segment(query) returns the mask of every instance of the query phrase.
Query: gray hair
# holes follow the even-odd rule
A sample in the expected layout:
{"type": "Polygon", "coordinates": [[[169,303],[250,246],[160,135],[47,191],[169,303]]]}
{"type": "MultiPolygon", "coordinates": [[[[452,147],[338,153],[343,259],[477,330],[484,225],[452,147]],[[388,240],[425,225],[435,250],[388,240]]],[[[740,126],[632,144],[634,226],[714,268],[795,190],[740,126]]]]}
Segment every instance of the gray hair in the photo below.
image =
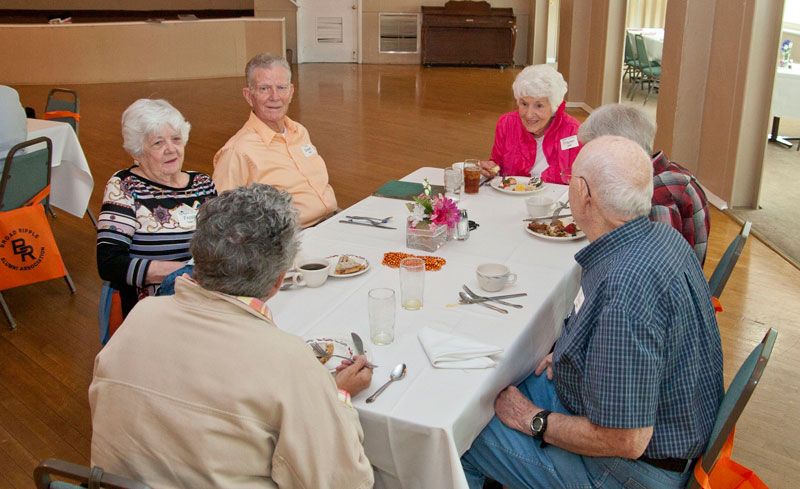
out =
{"type": "Polygon", "coordinates": [[[239,187],[225,192],[203,204],[198,212],[196,229],[190,244],[190,250],[195,262],[194,277],[203,288],[236,296],[247,296],[264,300],[281,275],[289,268],[295,257],[299,247],[297,236],[299,210],[293,205],[291,195],[268,185],[254,183],[246,187],[239,187]]]}
{"type": "Polygon", "coordinates": [[[253,72],[259,68],[267,69],[275,66],[279,66],[284,68],[287,74],[289,83],[291,83],[291,77],[292,75],[291,68],[288,62],[284,57],[267,52],[256,55],[251,59],[250,59],[245,68],[246,81],[248,88],[255,88],[253,85],[253,72]]]}
{"type": "Polygon", "coordinates": [[[123,147],[131,156],[138,157],[142,155],[145,141],[149,135],[155,134],[162,130],[165,126],[169,126],[180,133],[183,144],[187,144],[191,126],[180,112],[168,102],[162,99],[148,99],[144,98],[136,101],[127,108],[122,115],[122,125],[123,147]]]}
{"type": "Polygon", "coordinates": [[[568,89],[567,84],[562,75],[550,66],[541,64],[539,65],[532,65],[525,68],[518,74],[512,86],[515,98],[518,100],[527,96],[537,98],[548,97],[551,107],[551,111],[556,112],[563,101],[568,89]]]}
{"type": "Polygon", "coordinates": [[[573,166],[573,174],[579,171],[591,186],[592,197],[597,199],[599,206],[614,216],[627,221],[643,216],[649,216],[653,191],[653,168],[649,155],[633,141],[619,136],[601,136],[583,147],[573,166]]]}
{"type": "Polygon", "coordinates": [[[653,142],[657,128],[655,120],[642,110],[638,108],[619,104],[606,104],[593,111],[579,129],[578,138],[584,144],[601,136],[608,135],[620,136],[631,140],[637,143],[649,154],[653,154],[653,142]]]}

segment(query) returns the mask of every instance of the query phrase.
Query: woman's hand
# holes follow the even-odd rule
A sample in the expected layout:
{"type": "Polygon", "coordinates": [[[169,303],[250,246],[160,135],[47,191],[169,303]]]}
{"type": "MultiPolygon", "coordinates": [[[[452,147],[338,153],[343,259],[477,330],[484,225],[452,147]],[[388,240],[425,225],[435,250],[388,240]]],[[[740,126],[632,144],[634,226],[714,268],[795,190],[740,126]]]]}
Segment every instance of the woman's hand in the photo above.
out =
{"type": "Polygon", "coordinates": [[[146,283],[151,284],[160,284],[165,277],[175,271],[185,266],[186,263],[178,261],[174,261],[152,260],[148,267],[146,278],[146,283]]]}
{"type": "Polygon", "coordinates": [[[367,361],[366,356],[362,355],[354,357],[355,362],[351,362],[347,360],[343,360],[341,364],[336,368],[337,373],[335,377],[336,384],[339,388],[348,391],[352,397],[370,386],[372,375],[372,369],[365,367],[367,361]]]}
{"type": "Polygon", "coordinates": [[[552,360],[553,355],[554,354],[550,353],[538,364],[534,372],[538,377],[542,372],[546,370],[547,379],[552,381],[553,377],[552,360]]]}
{"type": "Polygon", "coordinates": [[[481,173],[482,175],[487,177],[492,178],[498,174],[501,168],[493,161],[489,160],[490,161],[480,161],[481,173]]]}

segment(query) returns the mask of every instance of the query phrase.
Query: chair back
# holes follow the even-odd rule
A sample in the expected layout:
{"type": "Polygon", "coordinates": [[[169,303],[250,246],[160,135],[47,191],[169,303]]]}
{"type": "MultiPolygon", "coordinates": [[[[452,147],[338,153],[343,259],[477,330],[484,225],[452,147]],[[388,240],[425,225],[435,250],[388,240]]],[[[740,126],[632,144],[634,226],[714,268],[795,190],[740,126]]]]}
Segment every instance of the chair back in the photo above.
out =
{"type": "MultiPolygon", "coordinates": [[[[0,183],[0,212],[8,211],[21,207],[49,187],[51,171],[52,143],[48,137],[40,137],[14,145],[7,155],[0,183]],[[45,143],[46,148],[26,153],[21,150],[45,143]]],[[[41,200],[45,200],[49,192],[41,200]]]]}
{"type": "Polygon", "coordinates": [[[624,61],[627,63],[637,60],[633,50],[631,43],[629,34],[626,31],[625,36],[625,40],[624,61]]]}
{"type": "Polygon", "coordinates": [[[746,220],[739,234],[735,237],[726,250],[713,272],[709,280],[709,287],[712,296],[719,299],[744,247],[750,231],[752,222],[746,220]]]}
{"type": "MultiPolygon", "coordinates": [[[[49,91],[45,109],[45,113],[52,112],[59,112],[64,111],[79,114],[79,98],[77,92],[74,90],[59,88],[54,88],[49,91]]],[[[77,135],[79,134],[79,118],[67,116],[61,117],[44,117],[48,119],[70,124],[77,135]]]]}
{"type": "MultiPolygon", "coordinates": [[[[728,389],[719,408],[708,444],[702,458],[702,467],[706,473],[710,473],[723,446],[728,438],[758,383],[772,352],[778,333],[775,329],[770,328],[761,343],[757,345],[744,362],[737,372],[728,389]]],[[[693,476],[686,489],[698,489],[699,485],[693,476]]]]}
{"type": "Polygon", "coordinates": [[[648,56],[643,38],[641,34],[635,34],[634,38],[636,46],[636,52],[640,66],[641,70],[648,69],[647,75],[652,76],[652,70],[651,63],[648,56]]]}
{"type": "Polygon", "coordinates": [[[34,470],[34,479],[37,489],[78,489],[85,487],[92,489],[98,488],[121,489],[151,489],[148,485],[141,482],[106,473],[100,468],[95,466],[91,468],[57,459],[48,459],[41,462],[34,470]],[[70,479],[76,482],[75,484],[61,481],[52,481],[51,476],[57,476],[70,479]]]}

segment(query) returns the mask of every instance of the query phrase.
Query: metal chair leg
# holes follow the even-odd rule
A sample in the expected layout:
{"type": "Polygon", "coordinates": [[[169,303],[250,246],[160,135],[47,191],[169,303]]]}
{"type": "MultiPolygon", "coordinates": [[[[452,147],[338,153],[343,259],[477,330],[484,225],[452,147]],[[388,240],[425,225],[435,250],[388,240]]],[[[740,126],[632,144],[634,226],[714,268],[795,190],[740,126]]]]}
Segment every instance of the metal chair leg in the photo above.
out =
{"type": "Polygon", "coordinates": [[[97,220],[92,211],[88,208],[87,209],[87,213],[89,218],[93,225],[96,230],[97,227],[97,220]]]}
{"type": "Polygon", "coordinates": [[[52,207],[48,202],[45,207],[46,207],[47,210],[53,218],[56,218],[56,215],[52,207]]]}
{"type": "Polygon", "coordinates": [[[67,284],[70,290],[71,294],[75,295],[76,291],[76,290],[72,280],[66,268],[65,266],[65,275],[64,277],[67,284]]]}
{"type": "Polygon", "coordinates": [[[0,304],[7,319],[9,323],[10,330],[16,330],[16,324],[6,303],[1,292],[0,294],[0,304]]]}

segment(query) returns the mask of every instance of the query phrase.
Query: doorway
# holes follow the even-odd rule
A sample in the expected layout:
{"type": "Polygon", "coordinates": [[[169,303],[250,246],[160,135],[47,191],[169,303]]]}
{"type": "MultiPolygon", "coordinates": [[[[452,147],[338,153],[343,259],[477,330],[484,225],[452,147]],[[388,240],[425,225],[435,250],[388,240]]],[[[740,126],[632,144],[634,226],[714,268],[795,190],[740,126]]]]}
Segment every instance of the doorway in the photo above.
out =
{"type": "Polygon", "coordinates": [[[634,105],[645,110],[655,119],[658,95],[658,82],[652,78],[660,78],[660,69],[664,39],[664,29],[666,14],[667,0],[627,0],[627,6],[625,24],[625,49],[623,59],[621,91],[620,96],[620,103],[634,105]],[[636,37],[640,37],[640,42],[645,52],[643,61],[639,59],[636,37]],[[640,66],[646,66],[648,76],[643,76],[640,66]]]}
{"type": "Polygon", "coordinates": [[[315,62],[326,62],[353,63],[358,61],[359,16],[361,0],[304,0],[298,3],[297,17],[298,41],[298,63],[315,62]]]}

